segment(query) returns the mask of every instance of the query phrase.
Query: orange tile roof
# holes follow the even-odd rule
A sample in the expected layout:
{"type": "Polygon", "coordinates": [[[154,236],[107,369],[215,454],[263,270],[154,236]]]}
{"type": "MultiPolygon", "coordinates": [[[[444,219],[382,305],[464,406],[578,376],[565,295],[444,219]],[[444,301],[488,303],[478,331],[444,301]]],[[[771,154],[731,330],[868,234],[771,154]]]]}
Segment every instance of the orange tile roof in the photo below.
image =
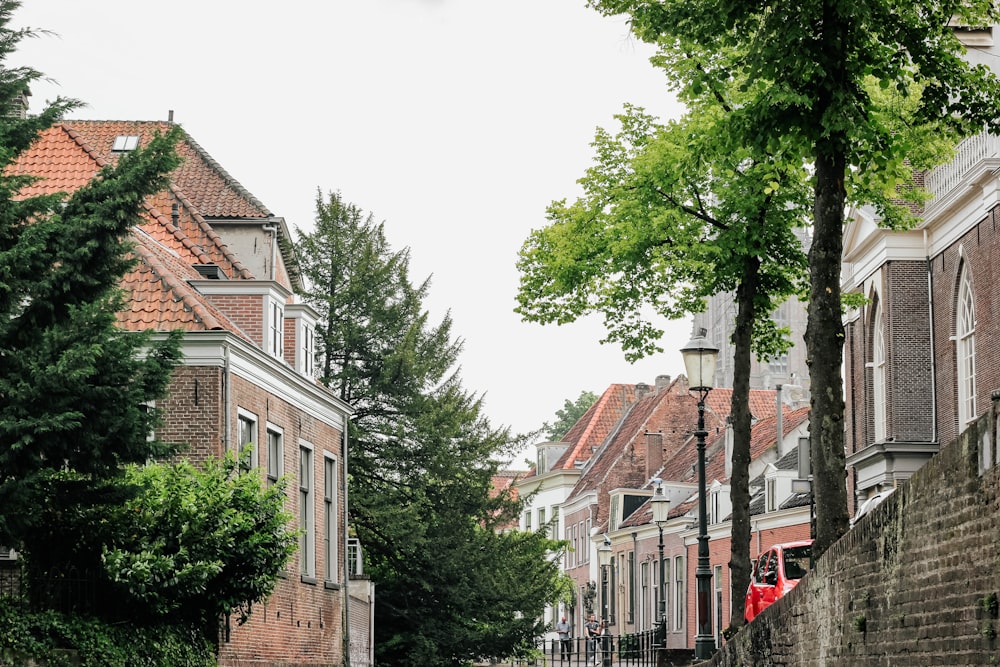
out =
{"type": "Polygon", "coordinates": [[[611,384],[598,399],[560,440],[571,444],[551,469],[576,469],[577,463],[589,460],[593,454],[626,412],[628,408],[635,399],[637,384],[611,384]]]}
{"type": "MultiPolygon", "coordinates": [[[[254,278],[208,223],[205,217],[270,218],[270,212],[185,134],[177,146],[183,164],[171,174],[170,187],[144,200],[141,224],[133,230],[134,252],[139,263],[123,278],[122,285],[131,295],[124,312],[119,314],[120,325],[133,330],[227,330],[251,340],[230,320],[186,282],[203,277],[192,267],[197,264],[217,264],[230,280],[254,278]]],[[[6,174],[34,176],[35,180],[19,192],[22,197],[74,192],[91,181],[103,166],[115,163],[119,156],[111,149],[117,135],[139,136],[140,145],[169,127],[169,123],[113,121],[63,121],[43,131],[34,144],[6,169],[6,174]]]]}
{"type": "MultiPolygon", "coordinates": [[[[266,218],[272,215],[268,209],[227,172],[185,132],[184,138],[177,146],[178,153],[182,159],[182,164],[172,175],[172,181],[194,204],[204,217],[215,218],[266,218]]],[[[144,145],[157,133],[164,133],[171,127],[171,123],[156,121],[112,121],[66,120],[60,124],[94,154],[111,163],[116,162],[118,155],[112,149],[116,136],[138,136],[140,145],[144,145]]]]}

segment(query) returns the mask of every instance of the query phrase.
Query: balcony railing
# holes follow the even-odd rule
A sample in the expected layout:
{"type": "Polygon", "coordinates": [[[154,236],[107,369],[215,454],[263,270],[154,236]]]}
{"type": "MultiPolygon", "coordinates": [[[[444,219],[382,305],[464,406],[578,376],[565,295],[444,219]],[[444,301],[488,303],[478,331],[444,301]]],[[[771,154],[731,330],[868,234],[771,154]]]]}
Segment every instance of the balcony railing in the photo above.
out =
{"type": "Polygon", "coordinates": [[[933,197],[927,204],[926,211],[931,211],[954,189],[959,186],[971,171],[980,163],[989,159],[1000,159],[1000,137],[983,132],[965,139],[958,146],[953,160],[930,171],[925,178],[925,186],[927,190],[933,197]]]}

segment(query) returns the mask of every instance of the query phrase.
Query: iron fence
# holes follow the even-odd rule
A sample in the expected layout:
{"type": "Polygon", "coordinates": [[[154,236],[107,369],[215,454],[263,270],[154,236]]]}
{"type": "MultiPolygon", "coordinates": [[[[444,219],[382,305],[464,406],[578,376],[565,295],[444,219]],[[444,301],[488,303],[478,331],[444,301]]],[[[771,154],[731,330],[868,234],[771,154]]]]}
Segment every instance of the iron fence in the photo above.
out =
{"type": "Polygon", "coordinates": [[[656,664],[656,654],[660,647],[655,629],[642,632],[622,635],[605,635],[596,639],[574,637],[565,642],[558,639],[544,639],[536,645],[536,654],[527,658],[512,660],[491,661],[491,664],[500,665],[546,667],[650,667],[656,664]]]}

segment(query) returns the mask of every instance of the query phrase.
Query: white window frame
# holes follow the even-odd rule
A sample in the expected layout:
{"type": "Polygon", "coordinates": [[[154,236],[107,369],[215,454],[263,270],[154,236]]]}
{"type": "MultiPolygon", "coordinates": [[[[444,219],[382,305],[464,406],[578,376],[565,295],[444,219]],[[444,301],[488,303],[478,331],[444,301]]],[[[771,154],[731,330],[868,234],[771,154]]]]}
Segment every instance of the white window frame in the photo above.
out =
{"type": "Polygon", "coordinates": [[[324,452],[324,547],[325,580],[329,582],[339,582],[338,552],[339,538],[338,522],[339,510],[339,471],[337,458],[328,452],[324,452]]]}
{"type": "Polygon", "coordinates": [[[300,323],[300,337],[301,341],[300,350],[301,358],[299,364],[299,371],[308,377],[313,377],[316,369],[315,335],[315,328],[305,323],[300,323]]]}
{"type": "Polygon", "coordinates": [[[267,319],[268,335],[267,347],[268,351],[271,355],[279,358],[283,358],[284,350],[284,304],[276,299],[270,297],[268,305],[268,315],[267,319]]]}
{"type": "Polygon", "coordinates": [[[875,308],[875,315],[873,320],[872,357],[872,363],[874,438],[874,442],[883,442],[887,436],[886,391],[886,364],[883,307],[877,302],[875,308]]]}
{"type": "Polygon", "coordinates": [[[251,451],[249,463],[250,468],[258,467],[259,463],[258,431],[259,421],[257,415],[249,411],[238,407],[237,422],[236,447],[236,454],[238,458],[241,451],[245,445],[251,444],[251,451]],[[251,424],[249,431],[250,439],[244,443],[245,432],[242,426],[246,423],[251,424]]]}
{"type": "Polygon", "coordinates": [[[300,573],[303,577],[315,577],[315,524],[314,491],[315,487],[314,452],[312,445],[304,441],[299,441],[298,468],[299,508],[299,526],[300,530],[299,549],[300,573]]]}
{"type": "Polygon", "coordinates": [[[272,486],[284,475],[284,437],[282,428],[269,422],[266,425],[266,455],[267,459],[266,464],[265,475],[267,486],[272,486]],[[276,441],[272,441],[272,436],[276,436],[276,441]],[[272,442],[276,443],[277,447],[272,447],[272,442]]]}
{"type": "Polygon", "coordinates": [[[684,569],[684,564],[685,560],[683,556],[674,557],[674,628],[679,631],[683,629],[683,624],[686,614],[685,585],[686,573],[684,569]]]}
{"type": "Polygon", "coordinates": [[[975,330],[976,326],[974,296],[967,264],[963,264],[960,276],[957,306],[955,333],[957,376],[959,431],[963,430],[977,417],[976,391],[975,330]]]}

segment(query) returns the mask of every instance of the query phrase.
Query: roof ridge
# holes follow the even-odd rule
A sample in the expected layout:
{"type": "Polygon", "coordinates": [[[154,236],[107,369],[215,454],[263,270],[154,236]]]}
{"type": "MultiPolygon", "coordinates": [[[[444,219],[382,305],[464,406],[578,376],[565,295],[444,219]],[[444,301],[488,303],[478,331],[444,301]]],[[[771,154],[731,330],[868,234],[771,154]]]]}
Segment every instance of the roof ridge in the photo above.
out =
{"type": "Polygon", "coordinates": [[[143,202],[148,213],[158,222],[187,249],[197,256],[200,263],[204,264],[208,264],[212,263],[211,259],[201,246],[195,243],[178,226],[174,225],[173,220],[161,212],[159,208],[145,200],[143,202]]]}
{"type": "Polygon", "coordinates": [[[267,216],[274,217],[274,215],[266,205],[265,205],[251,193],[227,171],[196,141],[192,137],[183,127],[181,127],[185,140],[194,151],[204,160],[207,165],[213,169],[220,175],[227,185],[243,196],[255,206],[264,211],[267,216]]]}
{"type": "Polygon", "coordinates": [[[155,254],[145,243],[140,242],[135,244],[138,253],[150,268],[164,283],[167,289],[176,294],[179,298],[204,324],[210,330],[224,330],[223,326],[215,316],[207,310],[194,295],[194,291],[182,281],[178,280],[176,276],[155,254]]]}
{"type": "MultiPolygon", "coordinates": [[[[220,236],[205,219],[186,195],[171,181],[169,185],[169,189],[193,216],[199,227],[214,244],[228,261],[241,278],[252,279],[252,274],[232,252],[220,236]]],[[[204,263],[212,263],[210,259],[204,263]]]]}
{"type": "Polygon", "coordinates": [[[55,126],[62,130],[90,157],[95,161],[101,169],[112,164],[105,159],[93,149],[80,133],[68,125],[64,122],[59,122],[55,126]]]}

